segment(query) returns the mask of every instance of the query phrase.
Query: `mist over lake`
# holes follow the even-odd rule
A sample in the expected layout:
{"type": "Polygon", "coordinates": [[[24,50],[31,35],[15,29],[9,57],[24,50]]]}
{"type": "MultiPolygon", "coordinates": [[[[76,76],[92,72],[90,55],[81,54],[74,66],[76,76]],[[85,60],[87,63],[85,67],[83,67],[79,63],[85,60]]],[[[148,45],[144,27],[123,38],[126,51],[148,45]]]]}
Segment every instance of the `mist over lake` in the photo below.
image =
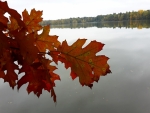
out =
{"type": "Polygon", "coordinates": [[[79,38],[86,38],[88,43],[93,40],[96,40],[105,44],[104,48],[99,54],[105,55],[110,58],[108,62],[110,66],[112,73],[101,77],[98,83],[94,83],[92,90],[88,87],[82,87],[79,82],[77,77],[73,82],[70,76],[70,69],[66,70],[63,64],[59,63],[57,72],[61,77],[61,81],[57,81],[56,84],[55,90],[57,97],[57,103],[55,104],[52,99],[49,93],[43,90],[43,94],[38,98],[32,93],[28,95],[26,88],[27,85],[24,85],[18,92],[16,87],[14,91],[9,87],[8,83],[3,83],[3,79],[0,79],[0,113],[46,113],[50,112],[55,113],[93,113],[91,112],[98,113],[148,113],[150,110],[149,106],[150,104],[150,49],[150,29],[146,27],[129,27],[101,27],[91,26],[84,28],[85,27],[71,28],[57,28],[51,29],[50,34],[53,35],[58,35],[60,41],[67,40],[70,45],[79,38]]]}

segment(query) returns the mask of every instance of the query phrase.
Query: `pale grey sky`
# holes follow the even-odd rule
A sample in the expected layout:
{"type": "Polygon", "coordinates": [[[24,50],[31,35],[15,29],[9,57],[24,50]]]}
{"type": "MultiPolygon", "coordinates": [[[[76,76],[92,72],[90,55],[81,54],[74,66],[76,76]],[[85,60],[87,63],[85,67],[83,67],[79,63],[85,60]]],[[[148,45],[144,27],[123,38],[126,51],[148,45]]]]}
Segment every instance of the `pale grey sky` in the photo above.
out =
{"type": "Polygon", "coordinates": [[[43,18],[44,20],[55,19],[67,18],[74,17],[82,17],[87,16],[85,17],[91,16],[95,16],[103,14],[117,13],[121,12],[132,11],[136,11],[141,9],[146,10],[150,9],[149,7],[150,3],[150,0],[27,0],[23,1],[19,0],[7,0],[8,3],[11,8],[15,8],[20,14],[25,8],[29,11],[33,8],[34,8],[37,10],[43,10],[43,18]]]}

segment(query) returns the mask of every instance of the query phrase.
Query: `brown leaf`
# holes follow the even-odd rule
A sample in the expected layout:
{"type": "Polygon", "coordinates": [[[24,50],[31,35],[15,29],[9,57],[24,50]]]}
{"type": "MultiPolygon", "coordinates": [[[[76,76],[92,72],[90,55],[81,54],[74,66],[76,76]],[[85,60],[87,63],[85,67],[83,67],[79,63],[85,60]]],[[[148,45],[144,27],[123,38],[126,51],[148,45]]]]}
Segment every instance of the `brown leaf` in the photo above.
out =
{"type": "Polygon", "coordinates": [[[58,36],[54,35],[55,36],[51,36],[49,35],[50,27],[51,26],[44,26],[43,28],[43,32],[39,35],[37,36],[36,43],[37,46],[40,51],[41,52],[45,52],[47,48],[49,51],[55,51],[56,49],[56,47],[57,49],[60,44],[60,42],[58,40],[58,36]]]}
{"type": "Polygon", "coordinates": [[[12,17],[16,19],[19,25],[20,26],[25,27],[25,25],[21,19],[21,15],[15,10],[8,7],[7,1],[4,2],[0,1],[0,9],[4,11],[4,12],[8,12],[12,17]]]}
{"type": "Polygon", "coordinates": [[[104,56],[96,56],[96,52],[97,53],[103,49],[101,48],[105,45],[99,42],[95,41],[90,42],[86,47],[82,48],[83,44],[85,43],[86,39],[78,39],[75,43],[70,46],[68,45],[66,41],[64,41],[60,47],[58,49],[61,53],[59,60],[64,63],[66,68],[71,67],[71,73],[72,79],[76,79],[74,78],[79,77],[79,80],[82,85],[86,85],[91,87],[93,85],[91,85],[94,81],[98,81],[98,80],[101,75],[105,75],[110,72],[109,69],[109,67],[107,63],[108,58],[104,56]]]}
{"type": "Polygon", "coordinates": [[[17,20],[11,16],[10,17],[10,22],[11,23],[7,24],[8,29],[11,31],[18,29],[19,27],[17,20]]]}
{"type": "Polygon", "coordinates": [[[37,11],[34,9],[31,10],[30,15],[28,13],[26,9],[22,12],[23,20],[27,28],[29,33],[31,33],[39,30],[43,27],[40,25],[39,26],[39,22],[43,21],[42,20],[42,16],[41,18],[42,14],[42,11],[37,11]]]}

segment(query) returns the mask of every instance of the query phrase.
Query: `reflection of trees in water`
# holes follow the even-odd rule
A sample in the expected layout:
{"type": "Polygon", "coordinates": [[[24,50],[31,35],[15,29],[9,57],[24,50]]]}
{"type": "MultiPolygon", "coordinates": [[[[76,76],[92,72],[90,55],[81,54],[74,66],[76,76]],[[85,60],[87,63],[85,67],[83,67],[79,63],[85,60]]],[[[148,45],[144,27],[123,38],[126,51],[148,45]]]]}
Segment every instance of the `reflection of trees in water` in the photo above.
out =
{"type": "Polygon", "coordinates": [[[80,28],[95,27],[100,28],[104,27],[108,28],[106,27],[111,28],[123,28],[121,27],[130,28],[136,28],[140,29],[145,28],[150,28],[150,21],[146,20],[144,21],[120,21],[108,22],[104,22],[96,23],[98,22],[93,23],[95,22],[91,23],[81,23],[67,24],[53,25],[51,25],[51,28],[80,28]]]}

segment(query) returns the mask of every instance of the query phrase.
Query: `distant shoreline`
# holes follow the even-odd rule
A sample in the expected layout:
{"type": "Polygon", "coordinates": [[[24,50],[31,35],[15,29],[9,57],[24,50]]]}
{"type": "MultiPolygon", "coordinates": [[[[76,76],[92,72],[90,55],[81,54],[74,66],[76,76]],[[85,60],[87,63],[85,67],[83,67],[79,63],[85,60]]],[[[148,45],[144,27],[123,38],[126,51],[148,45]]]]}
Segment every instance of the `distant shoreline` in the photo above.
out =
{"type": "Polygon", "coordinates": [[[145,28],[150,28],[150,20],[144,20],[146,21],[140,20],[134,20],[132,21],[112,21],[96,22],[80,23],[67,24],[51,25],[50,24],[50,28],[61,28],[61,29],[65,28],[69,28],[73,29],[78,28],[86,28],[91,27],[104,28],[102,27],[109,28],[136,28],[140,29],[145,28]]]}
{"type": "Polygon", "coordinates": [[[83,17],[71,18],[65,19],[49,20],[45,20],[40,23],[43,25],[54,25],[69,24],[85,23],[96,22],[114,22],[118,21],[116,22],[121,21],[131,21],[135,20],[133,21],[146,20],[150,20],[150,10],[140,10],[136,11],[128,12],[124,13],[120,13],[116,14],[116,13],[104,15],[99,15],[95,17],[83,17]]]}

